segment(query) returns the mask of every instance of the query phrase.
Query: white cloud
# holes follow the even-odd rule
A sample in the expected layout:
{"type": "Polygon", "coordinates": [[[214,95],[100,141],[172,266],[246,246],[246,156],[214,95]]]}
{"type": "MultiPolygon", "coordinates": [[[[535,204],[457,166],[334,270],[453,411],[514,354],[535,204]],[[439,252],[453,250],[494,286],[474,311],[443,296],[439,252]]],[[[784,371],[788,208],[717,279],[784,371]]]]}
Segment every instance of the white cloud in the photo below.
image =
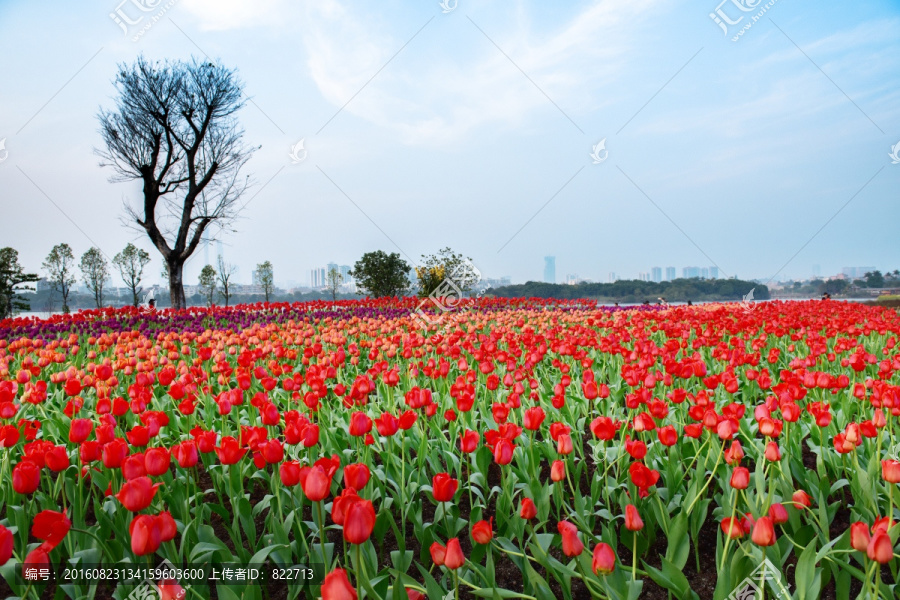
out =
{"type": "Polygon", "coordinates": [[[251,3],[244,0],[180,0],[179,5],[189,12],[198,20],[201,30],[208,31],[221,31],[253,27],[263,25],[276,25],[283,22],[286,13],[289,9],[289,3],[285,0],[255,0],[251,3]]]}
{"type": "Polygon", "coordinates": [[[628,3],[600,2],[573,16],[566,25],[548,34],[520,28],[511,33],[493,21],[476,22],[516,64],[512,63],[461,14],[450,33],[461,41],[442,53],[430,36],[448,33],[439,30],[440,24],[432,23],[367,85],[368,80],[379,71],[416,30],[415,24],[402,32],[388,32],[368,16],[346,10],[337,0],[329,0],[308,5],[304,36],[310,74],[326,100],[351,114],[398,132],[408,144],[454,142],[478,126],[490,123],[519,124],[535,111],[556,111],[544,93],[572,118],[597,107],[593,92],[598,85],[613,81],[621,69],[623,56],[632,46],[628,32],[653,0],[628,3]]]}

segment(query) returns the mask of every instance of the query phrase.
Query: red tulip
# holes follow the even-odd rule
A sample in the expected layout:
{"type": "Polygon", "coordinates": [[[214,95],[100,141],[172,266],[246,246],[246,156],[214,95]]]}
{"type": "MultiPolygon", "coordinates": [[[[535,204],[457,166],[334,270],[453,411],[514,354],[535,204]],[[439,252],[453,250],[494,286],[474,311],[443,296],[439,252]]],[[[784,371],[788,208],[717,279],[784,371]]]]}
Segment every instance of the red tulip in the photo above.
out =
{"type": "Polygon", "coordinates": [[[731,477],[730,484],[734,489],[742,490],[747,488],[749,485],[749,470],[744,467],[736,467],[733,472],[731,477]]]}
{"type": "Polygon", "coordinates": [[[379,434],[386,437],[390,437],[397,433],[399,426],[399,419],[391,414],[389,413],[384,413],[373,421],[379,434]]]}
{"type": "Polygon", "coordinates": [[[575,557],[582,553],[584,546],[578,535],[578,530],[576,526],[567,521],[560,521],[558,524],[558,530],[561,535],[563,552],[567,557],[575,557]]]}
{"type": "Polygon", "coordinates": [[[345,485],[358,491],[364,488],[367,484],[370,478],[370,471],[367,465],[363,463],[351,464],[344,467],[344,479],[345,485]]]}
{"type": "Polygon", "coordinates": [[[613,572],[615,568],[616,558],[615,552],[609,544],[600,541],[595,547],[592,560],[592,571],[597,575],[606,575],[613,572]]]}
{"type": "Polygon", "coordinates": [[[70,464],[70,460],[65,446],[53,446],[47,450],[44,456],[46,465],[51,471],[58,472],[64,471],[70,464]]]}
{"type": "Polygon", "coordinates": [[[239,443],[234,437],[228,436],[222,438],[219,446],[215,448],[216,454],[223,465],[228,465],[235,464],[240,461],[242,457],[246,454],[247,449],[241,447],[239,443]]]}
{"type": "Polygon", "coordinates": [[[190,468],[196,465],[199,461],[199,455],[197,445],[194,440],[186,440],[171,447],[171,453],[181,468],[190,468]]]}
{"type": "Polygon", "coordinates": [[[122,467],[122,471],[126,481],[129,481],[147,475],[144,456],[143,453],[139,453],[128,456],[123,462],[122,467]]]}
{"type": "Polygon", "coordinates": [[[732,539],[738,539],[746,535],[739,519],[728,517],[721,521],[721,528],[724,534],[732,539]]]}
{"type": "Polygon", "coordinates": [[[14,549],[14,535],[4,526],[0,524],[0,566],[4,565],[12,557],[14,549]]]}
{"type": "Polygon", "coordinates": [[[510,463],[512,459],[515,447],[510,441],[504,438],[501,438],[495,442],[493,453],[494,459],[497,464],[502,466],[510,463]]]}
{"type": "Polygon", "coordinates": [[[869,531],[869,526],[863,522],[854,522],[850,528],[850,538],[851,546],[856,550],[862,552],[866,552],[868,548],[871,537],[869,531]]]}
{"type": "Polygon", "coordinates": [[[677,433],[675,427],[671,425],[665,426],[657,429],[657,435],[659,440],[664,446],[671,447],[677,443],[677,433]]]}
{"type": "Polygon", "coordinates": [[[175,579],[167,579],[159,582],[158,584],[160,596],[160,600],[181,600],[186,596],[186,591],[181,587],[175,579]]]}
{"type": "Polygon", "coordinates": [[[42,543],[28,554],[22,564],[22,570],[23,578],[26,578],[26,570],[31,569],[48,569],[50,565],[49,557],[44,545],[42,543]]]}
{"type": "Polygon", "coordinates": [[[882,468],[882,474],[884,481],[894,484],[900,483],[900,461],[894,460],[881,460],[882,468]]]}
{"type": "Polygon", "coordinates": [[[480,439],[478,432],[466,429],[460,436],[460,447],[462,452],[467,453],[471,453],[477,450],[480,439]]]}
{"type": "Polygon", "coordinates": [[[550,475],[552,481],[559,482],[565,479],[566,473],[566,466],[564,461],[560,460],[555,460],[551,466],[551,471],[550,475]]]}
{"type": "Polygon", "coordinates": [[[71,523],[65,514],[50,510],[45,510],[38,513],[32,521],[31,532],[34,537],[46,542],[45,548],[48,552],[57,546],[65,538],[71,527],[71,523]]]}
{"type": "Polygon", "coordinates": [[[161,536],[161,540],[163,543],[174,539],[177,534],[177,525],[169,511],[163,511],[156,517],[161,536]]]}
{"type": "Polygon", "coordinates": [[[127,482],[123,485],[116,497],[126,509],[132,512],[138,512],[148,507],[151,503],[160,484],[153,484],[149,477],[143,476],[127,482]]]}
{"type": "Polygon", "coordinates": [[[773,521],[770,516],[764,516],[757,519],[753,527],[751,538],[754,543],[760,546],[770,546],[775,544],[776,538],[773,521]]]}
{"type": "Polygon", "coordinates": [[[446,555],[446,547],[438,542],[433,542],[429,549],[433,563],[437,566],[443,566],[446,555]]]}
{"type": "Polygon", "coordinates": [[[411,588],[404,588],[407,595],[407,600],[428,600],[426,596],[422,593],[418,591],[411,588]]]}
{"type": "Polygon", "coordinates": [[[135,447],[144,447],[149,443],[150,435],[150,430],[146,427],[142,425],[138,425],[126,432],[126,436],[130,444],[135,447]]]}
{"type": "Polygon", "coordinates": [[[39,488],[40,480],[40,468],[28,459],[17,464],[12,471],[12,487],[17,493],[25,495],[31,494],[39,488]]]}
{"type": "Polygon", "coordinates": [[[350,436],[363,436],[369,433],[372,428],[372,421],[364,412],[355,412],[351,414],[349,429],[350,436]]]}
{"type": "Polygon", "coordinates": [[[304,493],[311,501],[315,502],[324,500],[329,495],[332,479],[327,473],[324,467],[318,464],[311,467],[305,467],[300,469],[300,482],[304,493]]]}
{"type": "Polygon", "coordinates": [[[88,419],[73,419],[70,425],[69,434],[69,441],[75,443],[80,443],[86,440],[92,431],[94,425],[92,421],[88,419]]]}
{"type": "Polygon", "coordinates": [[[625,506],[625,527],[630,531],[640,531],[645,526],[638,512],[637,508],[633,505],[630,504],[625,506]]]}
{"type": "Polygon", "coordinates": [[[492,517],[490,521],[481,520],[472,525],[471,535],[474,541],[479,544],[486,545],[493,539],[492,522],[492,517]]]}
{"type": "Polygon", "coordinates": [[[300,480],[300,467],[298,461],[287,461],[279,465],[279,473],[282,484],[288,487],[296,486],[300,480]]]}
{"type": "Polygon", "coordinates": [[[523,427],[528,430],[535,431],[539,429],[546,416],[545,411],[540,407],[533,407],[524,411],[523,416],[523,427]]]}
{"type": "Polygon", "coordinates": [[[353,503],[346,509],[346,513],[344,517],[343,530],[344,540],[352,544],[361,544],[368,540],[371,535],[375,525],[376,515],[371,501],[367,500],[360,500],[353,503]]]}
{"type": "Polygon", "coordinates": [[[122,438],[115,438],[103,445],[101,456],[102,461],[105,467],[111,469],[120,468],[128,455],[129,451],[127,443],[122,438]]]}
{"type": "Polygon", "coordinates": [[[734,440],[729,448],[724,453],[724,457],[727,464],[732,465],[739,464],[745,455],[739,440],[734,440]]]}
{"type": "Polygon", "coordinates": [[[781,453],[779,448],[776,442],[772,441],[767,444],[765,452],[765,458],[770,461],[773,462],[779,461],[781,458],[781,453]]]}
{"type": "Polygon", "coordinates": [[[779,503],[773,503],[770,508],[769,515],[772,519],[775,525],[780,524],[787,522],[789,518],[787,511],[783,505],[779,503]]]}
{"type": "Polygon", "coordinates": [[[263,460],[268,464],[279,464],[284,458],[284,451],[282,443],[278,440],[272,439],[262,442],[260,442],[258,446],[258,450],[263,460]]]}
{"type": "Polygon", "coordinates": [[[132,520],[129,529],[129,533],[131,537],[131,548],[134,554],[138,556],[143,556],[154,553],[157,551],[161,543],[161,529],[157,520],[154,516],[148,515],[139,515],[132,520]]]}
{"type": "Polygon", "coordinates": [[[343,525],[347,511],[352,504],[361,500],[354,488],[345,488],[335,499],[332,505],[332,511],[331,513],[332,519],[336,524],[343,525]]]}
{"type": "Polygon", "coordinates": [[[445,473],[439,473],[433,477],[433,487],[432,491],[434,499],[438,502],[451,502],[458,488],[458,480],[451,478],[449,474],[445,473]]]}
{"type": "Polygon", "coordinates": [[[881,564],[886,564],[892,560],[894,552],[890,536],[886,532],[878,531],[872,537],[867,548],[867,554],[868,558],[881,564]]]}
{"type": "Polygon", "coordinates": [[[615,437],[616,431],[615,423],[608,417],[601,416],[594,419],[590,424],[590,428],[595,437],[604,441],[610,441],[615,437]]]}
{"type": "Polygon", "coordinates": [[[350,583],[346,573],[343,569],[338,568],[326,575],[323,581],[320,592],[322,596],[322,600],[357,600],[357,595],[355,590],[350,583]]]}
{"type": "Polygon", "coordinates": [[[464,556],[457,538],[453,538],[447,541],[446,552],[444,559],[444,565],[449,569],[453,570],[457,569],[463,565],[465,561],[465,557],[464,556]]]}
{"type": "Polygon", "coordinates": [[[147,473],[152,476],[160,476],[169,471],[170,461],[170,452],[163,448],[151,448],[144,453],[144,463],[147,473]]]}
{"type": "Polygon", "coordinates": [[[535,518],[537,514],[537,510],[535,505],[533,501],[529,498],[526,497],[521,499],[520,506],[520,517],[527,520],[530,520],[535,518]]]}
{"type": "Polygon", "coordinates": [[[561,455],[567,455],[573,453],[573,443],[572,439],[570,435],[566,433],[560,435],[557,441],[557,452],[561,455]]]}
{"type": "Polygon", "coordinates": [[[792,494],[792,498],[793,502],[802,506],[809,507],[813,504],[810,497],[804,490],[797,490],[792,494]]]}

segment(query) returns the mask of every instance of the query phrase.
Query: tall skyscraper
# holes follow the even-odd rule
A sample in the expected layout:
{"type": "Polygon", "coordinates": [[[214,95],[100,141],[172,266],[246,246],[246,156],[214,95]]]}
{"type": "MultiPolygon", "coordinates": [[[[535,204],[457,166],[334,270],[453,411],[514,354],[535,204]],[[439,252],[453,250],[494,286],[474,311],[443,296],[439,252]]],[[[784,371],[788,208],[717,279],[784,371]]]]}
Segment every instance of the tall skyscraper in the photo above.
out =
{"type": "Polygon", "coordinates": [[[547,256],[543,258],[545,262],[544,269],[544,281],[548,283],[556,283],[555,268],[555,256],[547,256]]]}
{"type": "Polygon", "coordinates": [[[709,278],[712,279],[718,279],[719,275],[719,268],[716,266],[710,266],[709,269],[709,278]]]}
{"type": "Polygon", "coordinates": [[[654,282],[662,282],[662,271],[661,267],[651,267],[651,280],[654,282]]]}
{"type": "Polygon", "coordinates": [[[613,283],[617,281],[618,279],[615,272],[609,272],[609,283],[613,283]]]}
{"type": "Polygon", "coordinates": [[[709,270],[707,267],[703,267],[700,272],[700,277],[703,279],[708,279],[709,277],[709,270]]]}
{"type": "Polygon", "coordinates": [[[351,268],[349,265],[341,265],[339,268],[344,283],[348,283],[351,278],[350,274],[351,268]]]}
{"type": "Polygon", "coordinates": [[[666,281],[671,281],[675,279],[676,277],[676,268],[671,266],[670,267],[666,267],[666,281]]]}
{"type": "Polygon", "coordinates": [[[697,267],[682,267],[682,278],[700,278],[700,269],[697,267]]]}

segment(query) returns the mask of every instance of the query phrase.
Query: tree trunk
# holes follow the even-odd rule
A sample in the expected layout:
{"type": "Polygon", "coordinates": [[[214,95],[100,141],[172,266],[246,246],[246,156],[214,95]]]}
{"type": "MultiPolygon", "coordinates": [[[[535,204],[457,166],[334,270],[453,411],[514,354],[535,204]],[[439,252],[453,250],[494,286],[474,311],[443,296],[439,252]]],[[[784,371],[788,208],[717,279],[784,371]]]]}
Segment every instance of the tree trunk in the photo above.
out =
{"type": "Polygon", "coordinates": [[[183,283],[183,263],[178,262],[168,261],[169,275],[169,281],[170,301],[172,308],[179,309],[184,309],[186,306],[186,302],[183,283]]]}

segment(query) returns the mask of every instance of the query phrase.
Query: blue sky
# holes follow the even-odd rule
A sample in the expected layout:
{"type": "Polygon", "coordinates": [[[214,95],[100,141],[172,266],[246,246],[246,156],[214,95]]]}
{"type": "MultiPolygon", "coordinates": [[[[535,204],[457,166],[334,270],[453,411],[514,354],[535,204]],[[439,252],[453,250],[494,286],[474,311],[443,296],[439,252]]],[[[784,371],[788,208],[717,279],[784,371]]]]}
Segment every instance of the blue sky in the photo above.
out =
{"type": "MultiPolygon", "coordinates": [[[[718,265],[723,275],[767,279],[783,268],[779,277],[809,277],[817,264],[824,276],[848,266],[900,267],[896,225],[900,220],[900,168],[888,155],[900,136],[900,3],[881,0],[855,2],[778,0],[737,40],[730,38],[767,4],[756,0],[728,0],[718,8],[733,21],[745,17],[726,34],[709,18],[718,1],[592,1],[557,3],[461,0],[446,14],[437,1],[383,2],[256,0],[142,0],[157,9],[142,14],[132,2],[47,3],[0,1],[0,35],[6,50],[0,69],[0,136],[9,155],[0,163],[1,244],[17,248],[26,267],[36,271],[53,244],[66,240],[79,255],[95,243],[111,257],[130,240],[155,253],[150,279],[157,279],[160,262],[149,242],[122,226],[122,201],[140,198],[138,183],[111,183],[91,149],[100,144],[96,112],[112,103],[115,66],[137,57],[182,59],[206,55],[238,70],[253,101],[240,114],[248,144],[262,145],[246,168],[256,182],[236,231],[223,237],[226,258],[239,266],[239,280],[248,281],[254,264],[271,259],[278,282],[307,280],[309,269],[333,262],[349,265],[368,250],[400,251],[412,262],[447,245],[471,257],[484,275],[523,281],[542,278],[544,255],[556,255],[557,274],[606,281],[609,271],[630,278],[655,266],[718,265]],[[133,20],[148,15],[126,35],[109,16],[117,9],[133,20]],[[589,153],[602,138],[609,156],[595,165],[589,153]],[[293,165],[290,148],[302,138],[308,155],[293,165]],[[159,12],[165,12],[137,42],[130,37],[159,12]]],[[[193,283],[203,263],[202,252],[188,264],[185,283],[193,283]]]]}

